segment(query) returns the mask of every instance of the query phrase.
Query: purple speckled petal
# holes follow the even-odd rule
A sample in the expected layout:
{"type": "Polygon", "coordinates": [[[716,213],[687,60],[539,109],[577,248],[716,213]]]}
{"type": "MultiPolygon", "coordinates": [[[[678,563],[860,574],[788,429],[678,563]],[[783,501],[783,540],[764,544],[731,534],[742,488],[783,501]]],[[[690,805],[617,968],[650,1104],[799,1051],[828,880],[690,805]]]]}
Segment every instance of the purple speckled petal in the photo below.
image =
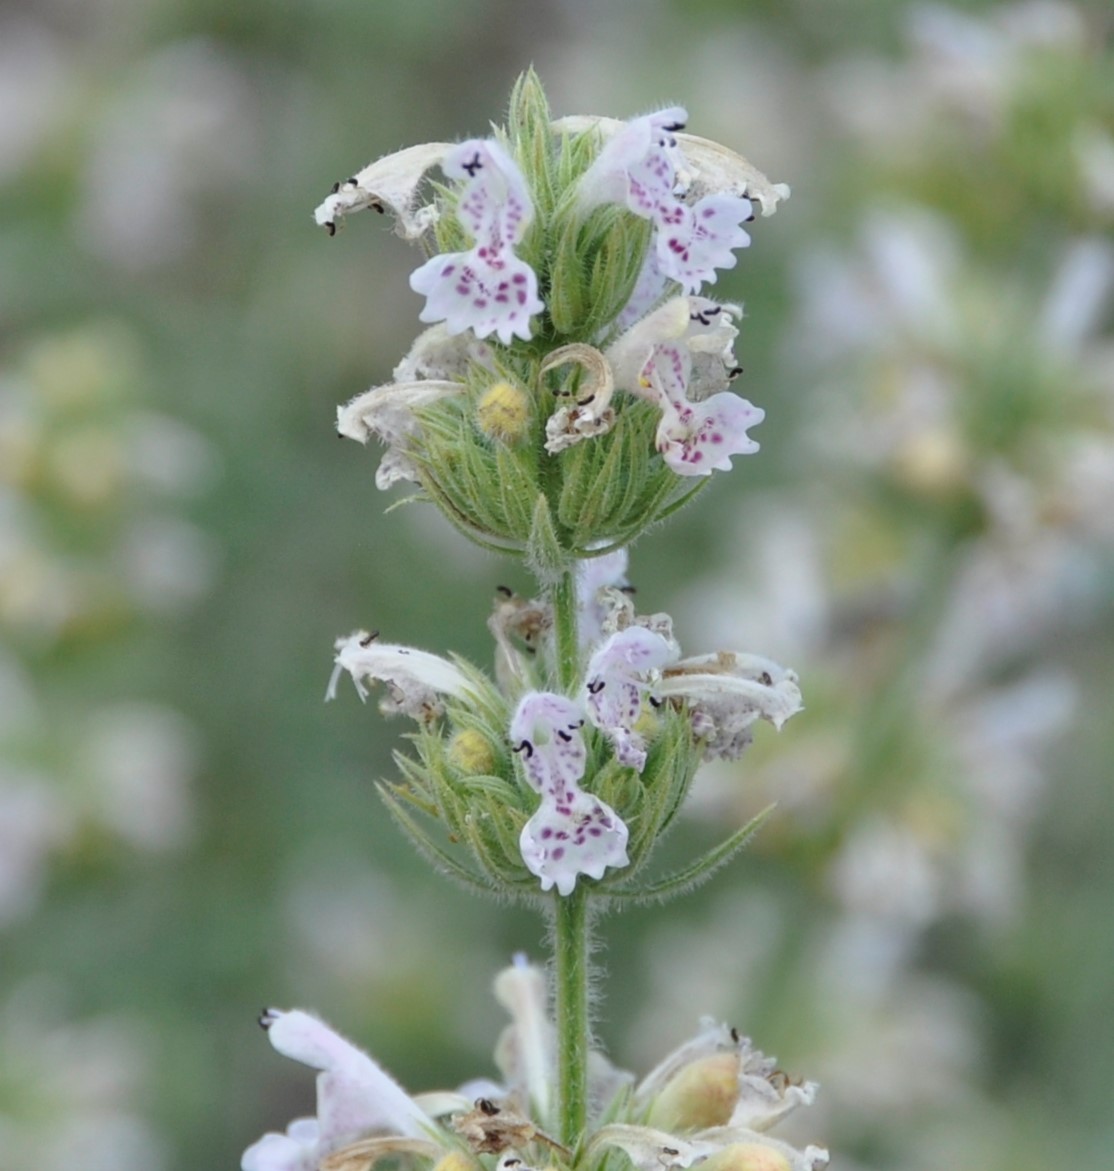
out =
{"type": "Polygon", "coordinates": [[[698,403],[667,403],[657,433],[657,446],[667,463],[678,474],[690,476],[707,475],[716,470],[731,470],[731,455],[749,454],[759,450],[759,444],[747,434],[747,429],[763,421],[764,411],[734,393],[724,391],[698,403]]]}
{"type": "Polygon", "coordinates": [[[456,211],[458,218],[477,243],[512,245],[521,241],[533,216],[533,209],[525,179],[517,165],[504,148],[494,140],[470,140],[460,144],[447,154],[441,168],[448,177],[464,181],[456,211]]]}
{"type": "Polygon", "coordinates": [[[506,346],[516,337],[526,341],[531,337],[530,318],[545,309],[539,298],[537,276],[531,267],[515,255],[513,248],[522,240],[534,214],[527,185],[516,163],[502,146],[493,140],[469,140],[452,149],[441,163],[446,176],[463,181],[455,214],[475,242],[470,250],[436,255],[411,274],[410,287],[427,298],[419,319],[428,323],[445,322],[446,333],[455,335],[471,329],[478,339],[495,335],[506,346]]]}
{"type": "Polygon", "coordinates": [[[537,277],[531,267],[514,255],[509,245],[492,248],[485,244],[466,252],[437,255],[418,268],[410,277],[411,288],[428,298],[419,319],[429,323],[443,321],[449,335],[472,329],[478,339],[494,335],[507,346],[515,336],[527,341],[531,337],[530,318],[545,308],[538,296],[537,277]]]}
{"type": "Polygon", "coordinates": [[[562,896],[570,895],[580,874],[599,880],[608,867],[621,867],[629,864],[626,848],[628,837],[627,827],[611,808],[593,795],[576,790],[563,805],[546,799],[524,827],[520,839],[520,849],[527,868],[541,879],[542,890],[547,891],[555,885],[562,896]]]}
{"type": "Polygon", "coordinates": [[[585,719],[580,707],[565,696],[549,692],[530,692],[522,698],[511,722],[510,733],[512,746],[519,755],[528,779],[535,790],[555,800],[573,791],[584,774],[586,763],[586,751],[581,730],[585,719]]]}
{"type": "Polygon", "coordinates": [[[732,250],[749,245],[750,237],[740,224],[753,216],[749,199],[731,195],[708,195],[691,207],[677,202],[657,216],[656,253],[660,269],[667,277],[680,283],[686,293],[695,293],[703,283],[716,283],[716,269],[732,269],[737,262],[732,250]]]}
{"type": "Polygon", "coordinates": [[[617,759],[623,764],[641,770],[647,758],[643,738],[633,729],[642,715],[643,696],[649,689],[648,676],[677,657],[676,648],[664,637],[644,627],[631,626],[610,636],[591,658],[587,671],[585,703],[590,721],[608,736],[613,745],[617,759]]]}
{"type": "Polygon", "coordinates": [[[585,211],[606,202],[624,204],[634,213],[644,218],[654,218],[661,202],[672,200],[677,168],[681,160],[673,133],[683,128],[688,116],[684,108],[672,107],[630,121],[607,141],[581,180],[579,198],[585,211]]]}
{"type": "Polygon", "coordinates": [[[522,698],[511,722],[511,744],[521,760],[530,785],[541,794],[541,803],[520,834],[520,847],[525,866],[540,879],[543,892],[555,886],[563,897],[571,893],[580,874],[599,880],[609,866],[627,866],[627,827],[610,806],[578,787],[586,766],[586,751],[582,730],[584,717],[580,706],[564,696],[548,692],[532,692],[522,698]]]}

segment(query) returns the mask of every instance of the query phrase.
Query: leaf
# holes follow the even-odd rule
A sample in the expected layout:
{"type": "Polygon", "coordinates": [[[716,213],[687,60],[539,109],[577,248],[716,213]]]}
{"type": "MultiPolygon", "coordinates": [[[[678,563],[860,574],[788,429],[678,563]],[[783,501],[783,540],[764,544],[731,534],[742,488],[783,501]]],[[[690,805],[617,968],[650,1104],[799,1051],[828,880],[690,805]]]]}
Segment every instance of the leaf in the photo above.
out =
{"type": "Polygon", "coordinates": [[[458,880],[469,889],[498,897],[501,893],[497,887],[474,873],[452,856],[432,838],[402,806],[385,785],[379,784],[380,795],[391,814],[419,851],[435,866],[442,869],[447,875],[458,880]]]}
{"type": "Polygon", "coordinates": [[[607,888],[606,896],[629,903],[645,905],[654,902],[663,903],[676,896],[691,890],[707,881],[745,846],[758,831],[777,805],[771,804],[725,840],[689,865],[640,889],[607,888]]]}

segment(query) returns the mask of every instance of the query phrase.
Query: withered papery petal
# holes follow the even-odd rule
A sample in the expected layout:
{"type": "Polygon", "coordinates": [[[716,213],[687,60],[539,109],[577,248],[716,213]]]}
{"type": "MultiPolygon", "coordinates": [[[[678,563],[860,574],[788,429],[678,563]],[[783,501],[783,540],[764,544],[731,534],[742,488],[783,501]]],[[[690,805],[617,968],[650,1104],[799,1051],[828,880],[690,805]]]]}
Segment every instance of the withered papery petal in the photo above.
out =
{"type": "Polygon", "coordinates": [[[599,350],[585,343],[573,343],[553,351],[541,366],[539,373],[544,374],[563,365],[576,364],[583,368],[587,376],[577,389],[575,401],[565,403],[551,415],[546,424],[546,450],[554,454],[583,440],[606,433],[614,425],[615,415],[610,403],[614,389],[614,381],[609,363],[599,350]]]}
{"type": "Polygon", "coordinates": [[[767,217],[775,213],[780,202],[790,197],[790,187],[782,183],[773,183],[743,156],[721,144],[698,136],[683,133],[676,136],[688,166],[687,170],[678,175],[678,179],[688,187],[688,198],[697,200],[708,194],[723,193],[746,197],[759,204],[762,216],[767,217]]]}
{"type": "Polygon", "coordinates": [[[699,734],[706,739],[705,753],[709,757],[736,758],[749,742],[751,725],[763,718],[780,729],[787,720],[803,708],[796,673],[764,657],[734,652],[719,652],[712,654],[685,659],[665,669],[656,690],[661,698],[674,697],[684,699],[700,723],[699,734]]]}
{"type": "Polygon", "coordinates": [[[461,393],[465,389],[462,383],[444,381],[419,381],[389,384],[369,389],[337,410],[337,431],[340,436],[354,439],[365,445],[372,436],[378,437],[388,448],[376,471],[376,486],[385,491],[398,481],[418,482],[418,471],[407,451],[405,441],[419,429],[415,410],[461,393]]]}
{"type": "Polygon", "coordinates": [[[372,388],[362,393],[337,410],[337,430],[340,435],[366,444],[373,435],[388,444],[413,433],[416,427],[415,410],[460,393],[465,389],[462,383],[443,381],[420,381],[416,382],[394,383],[372,388]]]}
{"type": "Polygon", "coordinates": [[[601,1147],[614,1147],[626,1153],[637,1171],[670,1171],[674,1168],[687,1168],[704,1153],[692,1144],[668,1132],[645,1126],[622,1124],[611,1124],[600,1128],[594,1135],[588,1147],[589,1152],[594,1153],[601,1147]]]}
{"type": "Polygon", "coordinates": [[[421,721],[428,721],[441,713],[440,696],[448,694],[461,699],[473,690],[466,675],[450,661],[431,653],[404,646],[380,643],[375,636],[361,630],[336,641],[335,663],[326,694],[326,700],[334,699],[340,675],[347,670],[362,701],[369,693],[364,681],[381,681],[387,686],[388,694],[379,705],[386,714],[400,713],[421,721]]]}
{"type": "Polygon", "coordinates": [[[416,208],[417,192],[427,172],[439,163],[454,144],[430,143],[413,146],[380,158],[337,186],[315,210],[315,221],[333,234],[346,215],[371,207],[382,213],[389,211],[396,217],[396,232],[408,241],[418,239],[436,220],[436,209],[431,205],[416,208]]]}

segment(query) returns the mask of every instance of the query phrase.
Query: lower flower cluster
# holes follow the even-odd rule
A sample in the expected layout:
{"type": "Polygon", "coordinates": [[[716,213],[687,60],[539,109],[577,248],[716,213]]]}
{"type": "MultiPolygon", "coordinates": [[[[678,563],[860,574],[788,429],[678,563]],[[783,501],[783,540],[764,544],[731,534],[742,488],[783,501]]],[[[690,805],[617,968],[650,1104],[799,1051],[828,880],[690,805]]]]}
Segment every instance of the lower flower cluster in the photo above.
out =
{"type": "Polygon", "coordinates": [[[556,1117],[554,1028],[548,1017],[545,977],[541,971],[520,957],[495,980],[495,994],[512,1019],[496,1046],[495,1061],[503,1080],[479,1079],[454,1090],[411,1097],[374,1060],[308,1012],[267,1010],[259,1020],[276,1050],[317,1070],[317,1117],[296,1119],[283,1133],[267,1133],[244,1153],[241,1171],[364,1171],[387,1158],[441,1171],[499,1171],[512,1167],[597,1170],[620,1151],[635,1171],[672,1171],[700,1166],[705,1171],[820,1171],[828,1165],[828,1151],[812,1144],[801,1150],[768,1134],[787,1114],[814,1101],[817,1086],[787,1075],[734,1029],[705,1020],[696,1036],[673,1052],[642,1080],[612,1066],[602,1054],[594,1053],[590,1064],[590,1114],[587,1132],[568,1146],[554,1138],[556,1117]]]}
{"type": "Polygon", "coordinates": [[[733,652],[683,658],[667,614],[638,615],[625,588],[627,560],[624,551],[581,563],[577,610],[582,668],[578,683],[565,694],[553,689],[556,652],[550,603],[500,594],[490,624],[496,639],[496,683],[475,667],[415,649],[388,644],[361,630],[339,641],[328,697],[334,696],[340,675],[349,672],[362,699],[373,681],[385,685],[382,709],[418,720],[417,757],[397,756],[404,782],[382,788],[389,806],[424,851],[471,883],[501,894],[572,893],[581,877],[591,879],[618,895],[635,892],[631,882],[681,804],[702,759],[739,756],[749,743],[754,725],[761,718],[779,727],[802,706],[795,674],[765,658],[733,652]],[[458,858],[457,842],[468,843],[476,866],[467,870],[458,858]],[[438,839],[426,826],[430,818],[444,831],[438,839]]]}

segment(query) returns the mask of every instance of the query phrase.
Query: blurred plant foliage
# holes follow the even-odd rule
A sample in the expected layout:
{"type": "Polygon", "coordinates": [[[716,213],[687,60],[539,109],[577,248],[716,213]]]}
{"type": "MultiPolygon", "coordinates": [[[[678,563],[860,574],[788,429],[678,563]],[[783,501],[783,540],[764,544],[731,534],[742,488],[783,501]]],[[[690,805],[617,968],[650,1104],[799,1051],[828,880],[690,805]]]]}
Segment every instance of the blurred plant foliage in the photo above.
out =
{"type": "Polygon", "coordinates": [[[136,0],[86,8],[40,3],[0,11],[0,1165],[15,1171],[231,1166],[246,1137],[288,1117],[294,1087],[247,1031],[260,999],[314,1004],[374,1047],[404,1083],[451,1083],[485,1051],[487,980],[536,928],[529,919],[432,888],[380,817],[371,782],[389,774],[393,729],[351,703],[320,707],[333,633],[366,622],[433,650],[461,647],[460,579],[497,584],[505,568],[467,551],[417,505],[382,518],[369,460],[330,441],[331,412],[392,356],[413,308],[383,301],[408,258],[362,223],[339,253],[309,219],[338,161],[438,135],[480,132],[490,101],[531,58],[568,109],[640,110],[673,96],[706,106],[714,138],[734,140],[796,190],[785,212],[723,283],[728,296],[769,285],[742,333],[743,393],[783,404],[752,472],[670,530],[671,557],[655,561],[655,538],[634,549],[632,575],[648,610],[683,592],[685,624],[710,645],[745,644],[800,666],[808,710],[784,735],[708,778],[697,809],[722,822],[780,803],[751,853],[675,918],[634,914],[608,923],[611,965],[630,993],[605,1008],[599,1031],[629,1066],[688,1034],[696,1006],[753,1029],[822,1080],[827,1143],[849,1168],[1032,1168],[1101,1162],[1111,1138],[1103,1091],[1114,1079],[1108,783],[1114,511],[1114,70],[1109,12],[1057,3],[933,5],[797,4],[540,4],[220,6],[136,0]],[[368,487],[362,514],[335,508],[362,475],[368,487]],[[422,1041],[436,1035],[446,1068],[425,1069],[422,1041]],[[748,145],[763,129],[775,161],[748,145]]]}

